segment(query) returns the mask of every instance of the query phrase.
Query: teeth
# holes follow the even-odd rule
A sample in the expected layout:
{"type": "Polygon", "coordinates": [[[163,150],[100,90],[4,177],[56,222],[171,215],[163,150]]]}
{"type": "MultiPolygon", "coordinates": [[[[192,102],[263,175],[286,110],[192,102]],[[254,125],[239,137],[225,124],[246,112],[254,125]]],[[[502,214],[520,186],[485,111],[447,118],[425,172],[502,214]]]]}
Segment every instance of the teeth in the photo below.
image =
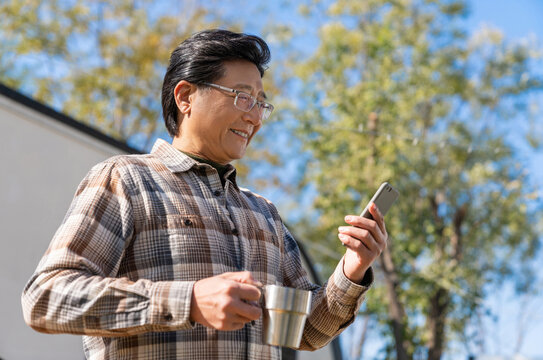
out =
{"type": "Polygon", "coordinates": [[[248,134],[245,133],[237,130],[231,129],[231,131],[245,138],[248,138],[248,134]]]}

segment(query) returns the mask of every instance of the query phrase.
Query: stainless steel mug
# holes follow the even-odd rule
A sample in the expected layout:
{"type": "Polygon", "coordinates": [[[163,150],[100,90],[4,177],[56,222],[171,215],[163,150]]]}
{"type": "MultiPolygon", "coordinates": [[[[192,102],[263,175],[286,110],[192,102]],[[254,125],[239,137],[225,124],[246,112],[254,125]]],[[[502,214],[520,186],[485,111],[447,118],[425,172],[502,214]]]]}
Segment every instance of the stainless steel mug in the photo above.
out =
{"type": "Polygon", "coordinates": [[[269,345],[299,348],[306,320],[311,308],[311,300],[312,294],[310,291],[273,285],[266,285],[263,290],[263,308],[264,342],[269,345]]]}

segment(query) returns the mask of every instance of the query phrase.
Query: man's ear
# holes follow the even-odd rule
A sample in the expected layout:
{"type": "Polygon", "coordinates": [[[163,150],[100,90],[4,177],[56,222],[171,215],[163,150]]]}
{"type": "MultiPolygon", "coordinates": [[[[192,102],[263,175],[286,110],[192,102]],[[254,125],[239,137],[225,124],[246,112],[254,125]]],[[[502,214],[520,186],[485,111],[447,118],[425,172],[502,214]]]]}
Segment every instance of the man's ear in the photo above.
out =
{"type": "Polygon", "coordinates": [[[174,97],[178,108],[182,115],[186,115],[190,113],[191,107],[191,98],[190,96],[196,88],[196,86],[192,84],[185,80],[181,80],[176,86],[174,90],[174,97]]]}

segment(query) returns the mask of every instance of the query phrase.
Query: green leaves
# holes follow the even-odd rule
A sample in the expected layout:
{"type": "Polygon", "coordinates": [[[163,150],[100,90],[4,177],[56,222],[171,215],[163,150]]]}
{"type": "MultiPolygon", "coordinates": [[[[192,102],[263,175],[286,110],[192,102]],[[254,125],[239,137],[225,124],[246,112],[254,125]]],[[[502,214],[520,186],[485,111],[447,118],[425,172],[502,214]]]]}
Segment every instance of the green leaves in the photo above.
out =
{"type": "MultiPolygon", "coordinates": [[[[522,44],[510,45],[496,32],[477,34],[470,41],[456,24],[466,11],[465,2],[402,1],[394,2],[381,1],[361,2],[341,0],[330,5],[328,21],[320,29],[320,45],[313,56],[297,67],[297,72],[305,82],[310,97],[317,99],[310,108],[301,109],[299,132],[313,158],[307,181],[315,184],[317,194],[314,205],[320,215],[319,226],[321,232],[333,237],[343,215],[363,206],[381,182],[387,180],[400,189],[401,196],[387,217],[392,256],[400,286],[393,290],[383,290],[387,299],[398,298],[410,316],[405,323],[404,334],[410,334],[408,341],[424,346],[420,339],[426,339],[428,346],[446,340],[438,332],[461,333],[471,317],[475,316],[482,298],[492,285],[519,271],[519,267],[507,260],[517,256],[527,259],[532,256],[539,240],[533,226],[535,207],[526,203],[530,187],[520,169],[516,168],[515,148],[502,137],[502,130],[521,119],[528,100],[526,94],[540,89],[538,77],[531,67],[537,52],[522,44]],[[434,324],[442,317],[447,319],[442,329],[434,328],[435,333],[427,333],[413,324],[421,317],[434,324]],[[427,294],[437,294],[450,306],[439,308],[439,301],[433,304],[426,298],[427,294]]],[[[385,319],[390,309],[376,304],[370,299],[368,310],[380,319],[385,319]]],[[[446,348],[433,345],[433,353],[441,353],[446,348]]],[[[422,351],[413,347],[410,353],[422,351]]]]}
{"type": "Polygon", "coordinates": [[[152,1],[147,0],[136,2],[125,0],[113,2],[98,1],[87,3],[50,0],[45,1],[31,0],[27,1],[4,1],[0,7],[0,15],[3,20],[0,26],[0,34],[6,41],[6,47],[0,56],[0,79],[4,82],[25,84],[37,99],[57,106],[62,111],[140,149],[147,149],[157,134],[165,131],[162,125],[160,98],[162,79],[171,51],[185,38],[195,31],[210,26],[214,18],[206,8],[185,6],[183,10],[183,16],[175,12],[181,8],[174,2],[155,8],[152,1]],[[15,57],[19,61],[8,61],[10,56],[15,57]],[[141,138],[149,140],[136,141],[141,138]]]}

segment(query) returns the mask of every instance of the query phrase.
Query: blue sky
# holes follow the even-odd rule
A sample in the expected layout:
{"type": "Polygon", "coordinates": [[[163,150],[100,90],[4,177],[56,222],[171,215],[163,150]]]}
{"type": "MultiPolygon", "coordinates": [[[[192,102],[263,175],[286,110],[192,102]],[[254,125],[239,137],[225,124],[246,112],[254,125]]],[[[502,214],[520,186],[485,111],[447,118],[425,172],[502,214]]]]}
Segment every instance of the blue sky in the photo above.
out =
{"type": "Polygon", "coordinates": [[[472,27],[477,27],[484,23],[491,24],[503,30],[508,37],[515,38],[523,37],[533,33],[543,39],[543,22],[541,18],[543,14],[543,1],[539,0],[473,0],[471,4],[472,13],[469,22],[472,27]]]}
{"type": "MultiPolygon", "coordinates": [[[[543,0],[471,0],[471,6],[472,12],[467,25],[473,30],[485,25],[489,25],[502,30],[507,39],[516,39],[525,38],[531,35],[535,35],[539,40],[539,44],[543,46],[543,0]]],[[[543,153],[540,151],[531,154],[530,171],[535,175],[535,179],[540,190],[539,194],[543,197],[543,168],[539,165],[543,163],[543,153]]],[[[543,117],[540,123],[540,129],[543,122],[543,117]]],[[[541,73],[543,69],[539,69],[541,73]]]]}
{"type": "MultiPolygon", "coordinates": [[[[539,43],[543,45],[543,0],[472,0],[471,5],[472,12],[468,22],[471,29],[475,29],[484,25],[488,25],[502,30],[507,39],[517,39],[527,37],[533,34],[539,39],[539,43]]],[[[503,317],[500,322],[491,326],[490,330],[493,334],[494,340],[491,345],[493,352],[505,354],[511,354],[510,350],[514,344],[519,319],[518,314],[519,306],[529,307],[530,315],[530,329],[521,352],[524,356],[543,359],[543,349],[541,342],[543,331],[543,295],[531,303],[526,304],[506,290],[494,299],[489,299],[489,305],[502,311],[503,317]]],[[[528,154],[529,162],[529,170],[539,189],[539,194],[543,197],[543,171],[541,165],[543,161],[543,151],[528,154]]],[[[539,122],[540,129],[543,122],[543,117],[539,122]]]]}

